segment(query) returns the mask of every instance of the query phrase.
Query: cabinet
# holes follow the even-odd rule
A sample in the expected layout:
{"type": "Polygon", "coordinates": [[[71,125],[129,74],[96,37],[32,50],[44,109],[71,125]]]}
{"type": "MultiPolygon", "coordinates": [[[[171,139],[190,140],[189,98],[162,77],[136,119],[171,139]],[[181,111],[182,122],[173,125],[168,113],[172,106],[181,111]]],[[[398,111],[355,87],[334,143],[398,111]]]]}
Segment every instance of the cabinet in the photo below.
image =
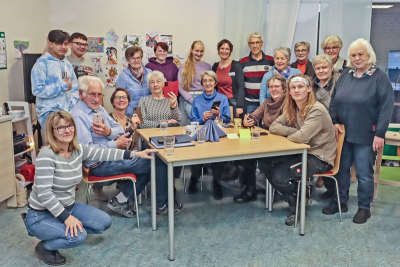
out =
{"type": "Polygon", "coordinates": [[[15,207],[17,206],[15,194],[15,179],[14,156],[13,144],[12,125],[12,121],[13,117],[4,115],[0,117],[0,151],[1,149],[0,158],[0,168],[1,172],[0,179],[0,202],[7,200],[7,206],[11,207],[15,207]]]}

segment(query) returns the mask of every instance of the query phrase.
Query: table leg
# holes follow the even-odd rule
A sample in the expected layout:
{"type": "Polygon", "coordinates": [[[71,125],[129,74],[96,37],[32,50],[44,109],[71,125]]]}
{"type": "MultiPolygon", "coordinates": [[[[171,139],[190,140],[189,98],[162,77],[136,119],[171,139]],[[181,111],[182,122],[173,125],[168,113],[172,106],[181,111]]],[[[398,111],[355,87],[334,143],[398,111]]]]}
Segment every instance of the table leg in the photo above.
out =
{"type": "Polygon", "coordinates": [[[169,229],[169,260],[172,261],[174,260],[174,196],[173,169],[173,165],[172,163],[168,163],[168,209],[169,229]]]}
{"type": "Polygon", "coordinates": [[[268,180],[268,206],[269,213],[270,212],[272,212],[273,200],[273,188],[271,184],[270,184],[268,180]]]}
{"type": "Polygon", "coordinates": [[[152,225],[152,229],[154,232],[157,228],[156,221],[156,182],[155,175],[156,177],[155,162],[155,157],[156,157],[155,153],[152,153],[151,156],[152,156],[151,163],[151,209],[152,225]]]}
{"type": "Polygon", "coordinates": [[[302,154],[302,168],[301,187],[301,201],[300,220],[300,235],[304,235],[305,233],[304,228],[305,230],[305,217],[306,197],[306,185],[307,179],[307,149],[304,149],[303,153],[302,154]]]}

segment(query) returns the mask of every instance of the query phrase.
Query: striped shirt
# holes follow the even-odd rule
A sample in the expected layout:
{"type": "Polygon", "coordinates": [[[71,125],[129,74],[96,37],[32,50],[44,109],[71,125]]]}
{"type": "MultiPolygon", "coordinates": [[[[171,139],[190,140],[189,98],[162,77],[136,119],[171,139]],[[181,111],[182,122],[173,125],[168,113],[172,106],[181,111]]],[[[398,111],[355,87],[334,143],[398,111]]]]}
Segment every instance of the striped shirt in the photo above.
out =
{"type": "Polygon", "coordinates": [[[239,61],[242,65],[245,78],[245,88],[246,90],[245,99],[250,102],[259,102],[260,85],[263,77],[265,73],[271,71],[274,65],[274,60],[272,56],[266,55],[262,51],[262,58],[258,61],[253,58],[250,52],[249,56],[244,57],[239,61]]]}
{"type": "Polygon", "coordinates": [[[82,179],[82,161],[86,160],[99,161],[116,161],[130,158],[131,151],[127,150],[113,149],[96,148],[81,144],[79,144],[79,150],[74,150],[69,158],[65,158],[60,155],[55,153],[49,146],[42,148],[36,160],[35,176],[29,200],[29,206],[34,209],[39,210],[48,210],[63,223],[70,215],[67,207],[73,205],[75,201],[75,187],[82,179]]]}

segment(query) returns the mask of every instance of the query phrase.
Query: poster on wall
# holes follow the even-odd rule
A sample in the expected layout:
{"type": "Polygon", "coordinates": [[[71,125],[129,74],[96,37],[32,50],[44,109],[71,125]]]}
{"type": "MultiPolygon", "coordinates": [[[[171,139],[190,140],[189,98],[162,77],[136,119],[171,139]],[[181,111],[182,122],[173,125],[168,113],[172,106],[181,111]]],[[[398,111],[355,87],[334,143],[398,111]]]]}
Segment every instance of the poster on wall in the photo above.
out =
{"type": "Polygon", "coordinates": [[[16,59],[22,59],[23,52],[24,53],[30,52],[29,51],[29,41],[20,41],[14,40],[15,56],[16,59]]]}
{"type": "Polygon", "coordinates": [[[0,69],[7,69],[7,65],[6,50],[5,32],[0,32],[0,69]]]}
{"type": "Polygon", "coordinates": [[[107,47],[106,50],[107,60],[106,65],[116,65],[117,63],[117,49],[114,47],[107,47]]]}
{"type": "Polygon", "coordinates": [[[111,46],[116,46],[116,44],[119,40],[119,36],[116,33],[114,29],[110,29],[107,33],[105,37],[105,41],[106,39],[110,47],[111,46]]]}
{"type": "Polygon", "coordinates": [[[146,31],[145,34],[146,42],[145,40],[144,52],[147,53],[154,53],[154,48],[157,43],[160,36],[160,35],[159,31],[146,31]]]}
{"type": "Polygon", "coordinates": [[[172,54],[173,51],[172,48],[173,41],[172,43],[173,36],[171,35],[160,35],[160,37],[159,42],[163,42],[167,44],[168,46],[168,54],[172,54]]]}
{"type": "Polygon", "coordinates": [[[95,67],[95,76],[99,77],[100,79],[103,75],[103,67],[101,61],[103,56],[101,55],[91,55],[90,58],[93,63],[95,67]]]}
{"type": "Polygon", "coordinates": [[[128,67],[128,63],[125,57],[122,57],[121,63],[123,68],[124,68],[124,69],[128,67]]]}
{"type": "Polygon", "coordinates": [[[115,87],[117,79],[118,73],[118,66],[116,65],[106,65],[105,68],[105,85],[108,87],[115,87]]]}
{"type": "Polygon", "coordinates": [[[142,35],[138,34],[133,34],[135,35],[123,35],[122,38],[122,52],[125,52],[127,48],[131,47],[132,46],[139,46],[141,47],[143,42],[142,35]]]}
{"type": "Polygon", "coordinates": [[[87,43],[88,41],[88,47],[87,52],[92,52],[103,53],[104,51],[104,38],[100,37],[88,37],[87,43]]]}
{"type": "Polygon", "coordinates": [[[172,56],[174,59],[173,61],[176,65],[178,68],[181,64],[182,66],[186,61],[187,57],[183,54],[172,54],[172,56]]]}

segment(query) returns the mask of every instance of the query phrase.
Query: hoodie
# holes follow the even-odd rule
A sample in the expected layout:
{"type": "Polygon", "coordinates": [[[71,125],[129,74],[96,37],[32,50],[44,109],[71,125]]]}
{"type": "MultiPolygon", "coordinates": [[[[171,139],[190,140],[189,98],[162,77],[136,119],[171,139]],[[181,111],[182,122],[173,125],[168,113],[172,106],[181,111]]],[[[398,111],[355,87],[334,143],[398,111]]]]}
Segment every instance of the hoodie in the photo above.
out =
{"type": "Polygon", "coordinates": [[[51,112],[63,110],[69,112],[77,104],[79,97],[78,83],[72,65],[67,61],[65,57],[61,60],[57,59],[47,52],[39,58],[33,67],[31,73],[32,92],[36,97],[36,111],[39,123],[44,127],[46,120],[51,112]],[[71,90],[70,91],[67,84],[64,80],[68,78],[72,85],[71,90]]]}
{"type": "Polygon", "coordinates": [[[178,68],[173,61],[174,57],[167,57],[165,63],[160,64],[156,61],[156,57],[153,57],[149,59],[149,63],[146,64],[145,67],[150,69],[153,71],[157,70],[163,73],[166,80],[170,82],[177,81],[178,69],[178,68]]]}

